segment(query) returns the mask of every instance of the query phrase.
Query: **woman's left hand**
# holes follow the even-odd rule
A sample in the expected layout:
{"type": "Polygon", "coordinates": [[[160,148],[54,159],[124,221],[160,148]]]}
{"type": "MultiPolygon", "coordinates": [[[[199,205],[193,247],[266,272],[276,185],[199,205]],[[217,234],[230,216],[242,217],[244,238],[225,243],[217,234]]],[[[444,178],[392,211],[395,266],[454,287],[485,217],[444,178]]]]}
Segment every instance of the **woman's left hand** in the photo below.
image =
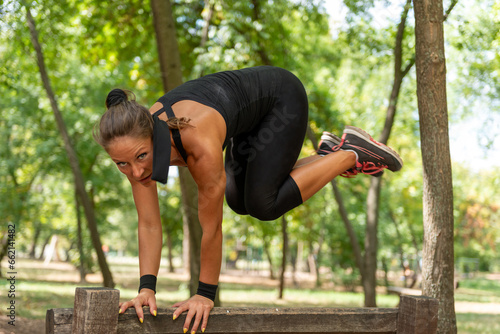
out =
{"type": "Polygon", "coordinates": [[[207,326],[209,314],[214,306],[214,302],[208,298],[198,295],[193,295],[190,299],[174,304],[173,307],[179,307],[175,311],[173,315],[174,320],[181,314],[185,311],[188,311],[183,328],[185,333],[186,333],[194,317],[194,322],[192,328],[191,333],[195,333],[197,331],[201,321],[203,320],[201,327],[203,333],[207,326]]]}

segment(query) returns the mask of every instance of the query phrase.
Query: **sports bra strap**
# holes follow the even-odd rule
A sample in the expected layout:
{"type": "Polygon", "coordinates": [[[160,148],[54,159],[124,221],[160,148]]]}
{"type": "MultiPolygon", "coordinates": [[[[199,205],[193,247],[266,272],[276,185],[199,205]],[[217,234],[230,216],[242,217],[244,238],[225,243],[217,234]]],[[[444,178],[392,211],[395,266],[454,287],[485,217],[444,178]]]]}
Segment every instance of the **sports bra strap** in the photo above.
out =
{"type": "MultiPolygon", "coordinates": [[[[174,141],[174,143],[183,159],[187,164],[187,154],[183,146],[181,139],[180,133],[178,129],[170,129],[172,133],[172,137],[174,141]]],[[[158,117],[161,113],[165,112],[167,115],[168,119],[176,117],[171,107],[170,103],[167,102],[165,96],[163,96],[157,101],[161,103],[164,106],[153,114],[158,117]]]]}

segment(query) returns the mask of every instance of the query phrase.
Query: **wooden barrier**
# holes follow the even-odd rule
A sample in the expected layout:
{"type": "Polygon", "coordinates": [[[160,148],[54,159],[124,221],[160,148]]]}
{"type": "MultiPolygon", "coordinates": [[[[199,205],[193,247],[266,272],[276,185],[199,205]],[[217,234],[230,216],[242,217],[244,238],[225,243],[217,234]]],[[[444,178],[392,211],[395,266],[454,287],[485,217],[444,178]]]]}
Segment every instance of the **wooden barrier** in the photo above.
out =
{"type": "MultiPolygon", "coordinates": [[[[281,333],[293,333],[302,334],[325,333],[335,334],[350,333],[421,334],[435,334],[437,329],[438,300],[422,296],[409,296],[401,295],[399,308],[230,308],[218,307],[213,309],[205,333],[258,333],[262,334],[281,333]]],[[[159,309],[156,318],[151,315],[148,308],[144,308],[144,324],[139,323],[134,309],[129,309],[121,315],[118,314],[119,291],[114,289],[100,288],[76,288],[75,307],[71,309],[51,309],[47,311],[46,322],[46,334],[83,334],[164,333],[183,333],[185,313],[173,322],[173,308],[159,309]]]]}

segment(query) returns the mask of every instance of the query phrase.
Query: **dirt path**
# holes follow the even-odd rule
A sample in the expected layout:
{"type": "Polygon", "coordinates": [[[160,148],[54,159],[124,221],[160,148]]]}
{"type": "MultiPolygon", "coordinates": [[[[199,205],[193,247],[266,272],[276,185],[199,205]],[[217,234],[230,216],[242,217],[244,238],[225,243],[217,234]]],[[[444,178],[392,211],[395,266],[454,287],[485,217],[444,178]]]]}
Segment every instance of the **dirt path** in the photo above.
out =
{"type": "Polygon", "coordinates": [[[45,334],[45,319],[29,319],[16,317],[15,326],[10,325],[7,323],[11,320],[7,316],[3,315],[0,315],[0,334],[45,334]]]}

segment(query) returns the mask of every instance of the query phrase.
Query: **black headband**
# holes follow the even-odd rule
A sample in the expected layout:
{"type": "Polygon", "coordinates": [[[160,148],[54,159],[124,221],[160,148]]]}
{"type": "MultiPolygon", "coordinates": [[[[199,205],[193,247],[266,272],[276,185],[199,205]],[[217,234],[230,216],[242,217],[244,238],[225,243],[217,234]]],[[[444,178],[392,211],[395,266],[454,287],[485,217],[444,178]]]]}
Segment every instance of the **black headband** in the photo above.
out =
{"type": "Polygon", "coordinates": [[[166,122],[159,119],[158,115],[162,113],[164,110],[163,108],[153,115],[154,126],[153,127],[153,163],[152,180],[154,180],[166,184],[168,179],[168,175],[170,163],[171,145],[171,140],[169,128],[166,122]]]}
{"type": "MultiPolygon", "coordinates": [[[[175,117],[170,104],[163,95],[158,101],[164,106],[152,115],[154,123],[153,130],[153,163],[152,180],[154,180],[166,184],[168,179],[168,173],[170,164],[171,144],[170,130],[166,122],[160,119],[159,120],[159,115],[165,111],[169,119],[175,117]]],[[[187,155],[181,141],[179,129],[171,129],[173,139],[177,149],[186,163],[187,161],[187,155]]]]}

